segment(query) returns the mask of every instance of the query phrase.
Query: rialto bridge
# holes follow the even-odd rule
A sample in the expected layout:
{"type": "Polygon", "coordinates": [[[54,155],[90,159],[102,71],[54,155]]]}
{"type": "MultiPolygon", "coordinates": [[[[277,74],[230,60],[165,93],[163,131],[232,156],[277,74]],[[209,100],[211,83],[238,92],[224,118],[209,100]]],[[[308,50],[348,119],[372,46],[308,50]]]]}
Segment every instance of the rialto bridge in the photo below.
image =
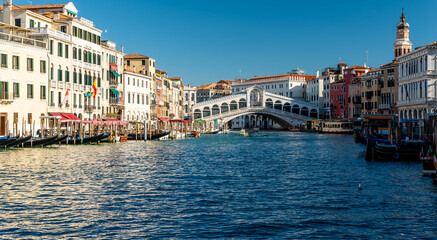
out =
{"type": "Polygon", "coordinates": [[[257,127],[259,117],[266,119],[272,119],[282,127],[286,128],[299,125],[304,124],[305,120],[313,120],[319,118],[318,106],[307,102],[279,95],[267,92],[264,89],[257,86],[253,86],[244,90],[244,91],[223,97],[195,104],[191,108],[191,119],[196,120],[200,119],[211,122],[217,119],[220,125],[224,125],[233,119],[240,116],[251,114],[258,115],[253,124],[247,124],[246,127],[257,127]]]}

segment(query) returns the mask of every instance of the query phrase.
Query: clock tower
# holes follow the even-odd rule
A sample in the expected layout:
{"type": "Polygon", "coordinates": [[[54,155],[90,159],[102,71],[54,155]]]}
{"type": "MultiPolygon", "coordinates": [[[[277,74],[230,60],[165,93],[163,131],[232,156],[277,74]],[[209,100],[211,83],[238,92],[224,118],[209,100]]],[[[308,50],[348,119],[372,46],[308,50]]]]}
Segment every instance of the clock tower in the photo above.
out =
{"type": "Polygon", "coordinates": [[[405,20],[405,16],[402,10],[402,14],[400,18],[402,20],[397,24],[396,39],[396,40],[394,44],[394,53],[395,59],[400,56],[407,53],[411,52],[412,43],[409,39],[409,25],[405,20]]]}

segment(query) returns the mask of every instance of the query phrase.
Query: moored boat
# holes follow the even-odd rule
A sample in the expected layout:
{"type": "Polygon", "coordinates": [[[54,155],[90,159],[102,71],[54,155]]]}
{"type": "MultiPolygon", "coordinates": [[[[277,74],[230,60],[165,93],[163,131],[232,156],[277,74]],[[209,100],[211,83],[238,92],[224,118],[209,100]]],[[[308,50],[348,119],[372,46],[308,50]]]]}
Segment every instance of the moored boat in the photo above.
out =
{"type": "Polygon", "coordinates": [[[3,147],[8,148],[9,148],[18,146],[29,140],[32,136],[30,134],[29,136],[18,138],[11,142],[10,142],[3,147]]]}
{"type": "Polygon", "coordinates": [[[51,141],[44,143],[43,146],[48,146],[56,144],[61,144],[59,143],[67,139],[69,135],[65,134],[67,135],[60,136],[62,137],[56,137],[58,138],[54,139],[51,141]]]}
{"type": "Polygon", "coordinates": [[[419,158],[422,164],[422,174],[425,176],[435,176],[437,173],[436,165],[437,165],[435,158],[436,157],[428,156],[423,156],[419,158]]]}
{"type": "Polygon", "coordinates": [[[348,134],[352,134],[354,130],[353,129],[353,122],[330,121],[322,121],[319,126],[318,128],[318,132],[321,133],[331,133],[348,134]]]}
{"type": "Polygon", "coordinates": [[[44,139],[29,139],[28,141],[24,142],[23,147],[29,148],[31,147],[44,146],[44,144],[48,143],[54,140],[58,137],[58,135],[54,135],[56,136],[46,138],[44,139]]]}
{"type": "Polygon", "coordinates": [[[395,161],[416,162],[420,162],[420,152],[423,146],[423,141],[405,141],[398,144],[394,144],[386,143],[378,141],[369,140],[367,145],[366,154],[366,160],[385,161],[395,161]]]}

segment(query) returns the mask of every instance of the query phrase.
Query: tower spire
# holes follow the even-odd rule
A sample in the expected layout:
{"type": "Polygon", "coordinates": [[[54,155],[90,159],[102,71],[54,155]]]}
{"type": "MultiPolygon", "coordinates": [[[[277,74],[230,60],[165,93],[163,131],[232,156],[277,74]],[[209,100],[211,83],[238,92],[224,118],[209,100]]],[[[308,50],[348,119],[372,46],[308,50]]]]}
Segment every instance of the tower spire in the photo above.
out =
{"type": "Polygon", "coordinates": [[[396,34],[396,40],[394,44],[394,54],[395,58],[412,51],[411,50],[412,43],[409,39],[409,25],[405,20],[406,18],[404,14],[404,8],[402,8],[402,13],[400,19],[401,21],[396,25],[397,29],[396,34]]]}

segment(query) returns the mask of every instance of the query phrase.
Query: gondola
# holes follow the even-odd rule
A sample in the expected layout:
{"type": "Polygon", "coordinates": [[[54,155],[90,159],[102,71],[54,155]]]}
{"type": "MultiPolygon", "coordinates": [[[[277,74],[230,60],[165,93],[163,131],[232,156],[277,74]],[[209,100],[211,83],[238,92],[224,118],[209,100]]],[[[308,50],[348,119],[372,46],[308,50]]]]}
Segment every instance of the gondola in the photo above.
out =
{"type": "Polygon", "coordinates": [[[208,132],[203,133],[206,134],[217,134],[221,131],[219,130],[216,131],[208,132]]]}
{"type": "MultiPolygon", "coordinates": [[[[92,142],[96,142],[101,140],[109,136],[108,134],[102,134],[104,133],[93,136],[81,138],[79,137],[76,138],[76,144],[87,144],[92,142]]],[[[74,139],[70,139],[69,141],[68,139],[68,144],[72,144],[74,143],[74,139]]],[[[67,144],[67,139],[66,139],[62,141],[61,144],[67,144]]]]}
{"type": "Polygon", "coordinates": [[[18,146],[23,143],[29,140],[32,136],[30,135],[25,137],[24,137],[16,139],[16,140],[9,143],[4,146],[5,148],[9,148],[18,146]]]}
{"type": "Polygon", "coordinates": [[[170,133],[171,132],[163,132],[165,133],[160,133],[151,135],[151,139],[150,136],[148,133],[148,139],[154,140],[158,139],[162,137],[168,136],[170,133]]]}
{"type": "Polygon", "coordinates": [[[58,144],[63,141],[67,139],[68,137],[67,133],[66,135],[60,136],[62,137],[57,137],[57,138],[51,141],[47,142],[44,144],[43,145],[43,146],[47,146],[51,145],[58,144]]]}
{"type": "Polygon", "coordinates": [[[5,142],[11,137],[7,136],[2,136],[4,137],[0,137],[0,145],[1,145],[5,142]]]}
{"type": "Polygon", "coordinates": [[[356,128],[355,127],[353,134],[355,143],[358,143],[367,144],[367,140],[362,134],[361,130],[356,128]]]}
{"type": "Polygon", "coordinates": [[[23,147],[29,148],[31,147],[44,146],[44,144],[50,142],[54,140],[58,137],[58,135],[54,135],[56,136],[46,138],[44,139],[37,139],[33,140],[31,139],[25,142],[24,141],[23,147]]]}
{"type": "Polygon", "coordinates": [[[126,140],[144,140],[144,138],[145,134],[128,134],[128,137],[127,135],[128,139],[126,140]]]}
{"type": "Polygon", "coordinates": [[[403,142],[396,144],[385,143],[377,140],[375,141],[369,139],[366,151],[366,160],[385,161],[395,161],[416,162],[420,162],[420,152],[423,146],[423,142],[419,141],[403,142]]]}
{"type": "Polygon", "coordinates": [[[10,137],[5,141],[1,143],[0,144],[0,148],[4,148],[6,145],[15,141],[20,137],[18,136],[14,136],[16,137],[10,137]]]}

